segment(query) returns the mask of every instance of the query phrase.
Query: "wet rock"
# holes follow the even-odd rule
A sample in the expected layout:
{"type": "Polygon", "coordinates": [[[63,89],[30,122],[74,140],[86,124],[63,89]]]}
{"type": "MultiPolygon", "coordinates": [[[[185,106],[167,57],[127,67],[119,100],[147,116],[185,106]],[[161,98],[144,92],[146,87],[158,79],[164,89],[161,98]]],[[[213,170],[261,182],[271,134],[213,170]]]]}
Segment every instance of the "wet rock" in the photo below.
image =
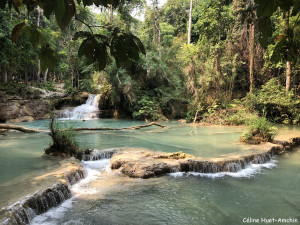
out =
{"type": "MultiPolygon", "coordinates": [[[[69,96],[61,98],[56,99],[52,99],[51,101],[51,105],[54,109],[59,110],[64,109],[68,107],[82,105],[80,104],[85,104],[88,97],[89,93],[85,92],[81,92],[73,96],[69,96]]],[[[60,112],[55,112],[58,113],[60,112]]]]}
{"type": "Polygon", "coordinates": [[[3,102],[5,103],[0,103],[0,120],[2,121],[6,121],[8,119],[12,119],[18,117],[20,112],[21,105],[17,102],[3,102]]]}
{"type": "Polygon", "coordinates": [[[232,155],[218,158],[206,159],[183,153],[183,152],[170,153],[158,152],[142,149],[124,149],[115,153],[111,159],[111,168],[116,170],[117,169],[122,173],[133,178],[149,178],[173,172],[191,172],[208,173],[231,172],[237,172],[245,168],[251,164],[263,164],[271,160],[272,156],[281,154],[300,144],[300,137],[292,138],[286,141],[278,141],[275,143],[269,143],[253,146],[249,146],[252,153],[244,155],[232,155]]]}
{"type": "Polygon", "coordinates": [[[40,93],[39,96],[39,98],[45,99],[62,98],[66,96],[66,94],[62,91],[51,91],[35,87],[28,87],[34,91],[36,91],[40,93]]]}
{"type": "Polygon", "coordinates": [[[16,100],[0,103],[0,121],[5,122],[18,122],[31,121],[35,119],[43,119],[50,118],[51,107],[49,101],[40,99],[33,99],[31,100],[16,100]]]}
{"type": "Polygon", "coordinates": [[[46,178],[48,180],[52,176],[56,177],[59,181],[53,185],[37,192],[31,195],[27,195],[26,197],[12,205],[1,209],[6,212],[7,218],[2,224],[7,225],[15,224],[20,225],[30,224],[30,222],[35,216],[46,212],[50,209],[59,205],[69,198],[71,198],[72,194],[70,190],[70,186],[78,182],[85,177],[84,171],[83,171],[81,166],[73,165],[73,164],[66,167],[42,176],[37,178],[40,182],[44,182],[46,178]]]}
{"type": "Polygon", "coordinates": [[[133,149],[135,150],[126,150],[120,151],[114,154],[111,159],[111,169],[120,169],[121,172],[126,175],[133,178],[148,178],[157,176],[171,172],[178,171],[181,167],[181,163],[187,162],[188,159],[194,159],[197,157],[183,153],[184,152],[171,153],[155,152],[147,150],[139,150],[133,149]],[[181,162],[182,159],[185,162],[181,162]]]}
{"type": "Polygon", "coordinates": [[[34,120],[35,119],[31,116],[21,116],[23,117],[19,117],[14,119],[10,119],[5,122],[13,123],[26,122],[30,122],[34,120]]]}

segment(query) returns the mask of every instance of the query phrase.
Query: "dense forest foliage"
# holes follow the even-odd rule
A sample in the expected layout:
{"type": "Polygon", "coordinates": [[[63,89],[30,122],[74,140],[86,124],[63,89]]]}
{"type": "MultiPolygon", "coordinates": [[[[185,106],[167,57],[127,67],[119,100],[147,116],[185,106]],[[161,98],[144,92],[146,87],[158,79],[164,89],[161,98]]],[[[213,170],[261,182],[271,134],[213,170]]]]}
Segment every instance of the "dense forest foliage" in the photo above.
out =
{"type": "Polygon", "coordinates": [[[169,0],[160,8],[158,0],[151,0],[148,5],[143,0],[111,1],[69,1],[29,1],[1,0],[0,21],[0,70],[1,90],[7,90],[7,82],[34,85],[51,89],[53,82],[64,83],[66,90],[70,95],[79,91],[100,92],[106,97],[110,107],[119,110],[120,114],[143,120],[156,120],[168,118],[186,118],[188,122],[205,122],[237,125],[246,123],[249,119],[263,116],[273,122],[289,124],[299,124],[300,118],[300,2],[296,0],[233,0],[169,0]],[[132,16],[137,12],[144,13],[144,19],[140,20],[132,16]]]}

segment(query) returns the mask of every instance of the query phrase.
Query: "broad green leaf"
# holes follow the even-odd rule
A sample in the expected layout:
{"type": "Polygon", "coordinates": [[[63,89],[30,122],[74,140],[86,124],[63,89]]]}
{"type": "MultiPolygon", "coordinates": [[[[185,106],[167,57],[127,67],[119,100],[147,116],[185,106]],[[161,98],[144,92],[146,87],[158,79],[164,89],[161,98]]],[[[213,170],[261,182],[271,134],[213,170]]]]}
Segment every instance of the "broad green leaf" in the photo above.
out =
{"type": "Polygon", "coordinates": [[[40,1],[39,5],[43,10],[44,11],[44,15],[45,15],[47,19],[50,19],[50,15],[53,13],[55,6],[55,1],[51,0],[45,0],[41,2],[40,1]]]}
{"type": "Polygon", "coordinates": [[[84,47],[87,40],[87,39],[83,41],[80,46],[78,52],[78,57],[80,57],[80,58],[84,56],[84,47]]]}
{"type": "Polygon", "coordinates": [[[96,68],[100,71],[102,70],[106,67],[108,55],[107,53],[106,44],[104,43],[98,43],[98,45],[96,46],[94,54],[95,54],[94,57],[96,63],[95,64],[96,68]]]}
{"type": "Polygon", "coordinates": [[[263,17],[265,18],[260,18],[258,22],[259,34],[259,41],[262,46],[265,47],[267,46],[272,35],[272,30],[271,21],[269,17],[263,17]]]}
{"type": "Polygon", "coordinates": [[[22,29],[25,25],[25,22],[21,22],[23,23],[18,24],[13,28],[11,38],[13,42],[16,42],[20,36],[22,29]]]}
{"type": "Polygon", "coordinates": [[[27,37],[31,43],[34,48],[38,48],[37,47],[40,43],[40,39],[41,35],[39,29],[37,29],[37,26],[33,25],[29,25],[25,26],[22,30],[21,35],[23,35],[27,37]]]}
{"type": "Polygon", "coordinates": [[[78,40],[80,38],[85,38],[90,37],[93,35],[89,32],[85,31],[78,31],[80,32],[76,32],[74,35],[73,40],[78,40]]]}
{"type": "Polygon", "coordinates": [[[78,56],[80,57],[85,56],[87,64],[90,65],[90,64],[94,64],[95,68],[100,71],[104,69],[106,67],[108,59],[107,46],[107,42],[103,41],[97,41],[94,36],[91,36],[84,40],[80,46],[78,52],[78,56]]]}
{"type": "Polygon", "coordinates": [[[65,28],[70,22],[72,18],[75,14],[75,6],[73,0],[55,0],[55,7],[54,5],[55,16],[57,23],[61,30],[64,30],[65,28]]]}
{"type": "Polygon", "coordinates": [[[97,43],[95,39],[93,38],[95,37],[90,37],[90,39],[89,37],[85,43],[84,48],[84,54],[87,60],[87,64],[89,65],[93,63],[94,63],[94,52],[97,45],[97,43]]]}
{"type": "Polygon", "coordinates": [[[47,69],[48,68],[54,69],[59,60],[59,55],[52,49],[48,46],[46,47],[42,47],[39,56],[40,54],[41,66],[41,70],[44,74],[47,69]]]}
{"type": "Polygon", "coordinates": [[[140,52],[145,55],[146,55],[146,52],[143,44],[140,39],[133,35],[132,35],[134,40],[139,48],[140,52]]]}
{"type": "Polygon", "coordinates": [[[287,56],[286,58],[287,41],[286,40],[282,40],[282,41],[277,43],[275,46],[275,47],[271,56],[271,61],[277,63],[283,60],[286,60],[287,56]]]}
{"type": "Polygon", "coordinates": [[[258,18],[269,17],[275,12],[278,6],[276,0],[255,0],[255,3],[258,4],[257,10],[257,14],[258,18]]]}
{"type": "Polygon", "coordinates": [[[129,67],[131,66],[132,62],[137,61],[139,58],[139,53],[141,53],[145,54],[145,51],[143,46],[139,39],[133,35],[129,33],[124,33],[119,30],[120,29],[115,29],[112,35],[111,45],[110,47],[110,51],[112,55],[115,59],[118,67],[124,66],[129,67]]]}

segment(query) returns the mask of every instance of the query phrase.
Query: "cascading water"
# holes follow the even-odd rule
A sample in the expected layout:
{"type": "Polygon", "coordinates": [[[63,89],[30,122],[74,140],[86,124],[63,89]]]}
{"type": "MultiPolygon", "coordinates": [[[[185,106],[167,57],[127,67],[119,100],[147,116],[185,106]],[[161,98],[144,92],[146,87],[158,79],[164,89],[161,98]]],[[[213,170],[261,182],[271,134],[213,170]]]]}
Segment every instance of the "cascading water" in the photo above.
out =
{"type": "Polygon", "coordinates": [[[62,183],[60,182],[46,189],[36,193],[34,195],[26,197],[23,201],[17,203],[7,208],[6,210],[10,217],[0,225],[16,225],[37,224],[41,224],[39,219],[43,220],[43,215],[54,208],[58,207],[68,199],[72,200],[72,196],[76,195],[93,193],[93,190],[89,190],[87,184],[101,176],[101,171],[108,168],[110,158],[115,153],[116,149],[108,149],[104,150],[93,150],[88,153],[90,154],[83,154],[82,163],[84,167],[84,171],[80,169],[71,170],[64,175],[67,184],[62,183]]]}
{"type": "Polygon", "coordinates": [[[181,169],[175,168],[170,171],[170,175],[175,177],[179,176],[183,176],[184,174],[198,176],[214,178],[226,176],[239,177],[250,177],[254,174],[258,173],[264,168],[271,168],[276,167],[276,160],[271,157],[274,156],[273,152],[269,153],[253,155],[250,155],[240,159],[228,161],[218,162],[217,163],[213,162],[205,161],[189,160],[187,164],[180,164],[181,169]]]}
{"type": "Polygon", "coordinates": [[[88,98],[85,104],[78,106],[72,109],[73,110],[66,109],[61,113],[60,113],[59,117],[64,120],[86,120],[98,118],[98,107],[101,94],[93,95],[95,94],[89,94],[88,98]]]}
{"type": "Polygon", "coordinates": [[[114,148],[110,149],[100,150],[95,149],[86,153],[83,154],[82,159],[84,161],[94,161],[102,159],[110,159],[112,156],[116,151],[116,149],[114,148]]]}
{"type": "Polygon", "coordinates": [[[26,197],[23,201],[17,203],[11,206],[6,209],[10,217],[0,225],[21,225],[30,224],[34,217],[38,215],[42,214],[55,207],[59,206],[59,205],[72,197],[71,189],[71,185],[75,184],[77,182],[85,177],[84,172],[80,169],[74,170],[65,175],[68,185],[60,182],[46,189],[36,193],[34,195],[26,197]]]}

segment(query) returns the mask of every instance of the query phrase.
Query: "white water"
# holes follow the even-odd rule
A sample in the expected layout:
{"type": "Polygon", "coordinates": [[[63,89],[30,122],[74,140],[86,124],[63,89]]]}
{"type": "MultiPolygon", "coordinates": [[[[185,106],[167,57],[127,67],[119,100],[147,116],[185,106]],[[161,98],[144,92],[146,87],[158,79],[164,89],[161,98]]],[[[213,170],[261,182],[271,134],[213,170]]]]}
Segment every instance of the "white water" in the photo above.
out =
{"type": "Polygon", "coordinates": [[[67,109],[62,112],[59,117],[60,117],[61,120],[88,120],[98,118],[98,114],[97,116],[98,111],[98,107],[100,98],[100,94],[95,95],[91,94],[89,94],[88,98],[85,104],[81,105],[76,107],[71,110],[67,109]]]}
{"type": "Polygon", "coordinates": [[[272,158],[269,162],[262,164],[250,164],[244,169],[240,170],[236,172],[228,172],[210,173],[190,172],[184,173],[186,172],[178,172],[170,173],[170,176],[177,177],[188,176],[193,175],[191,176],[196,176],[212,178],[212,179],[219,178],[226,176],[228,176],[236,178],[249,178],[255,175],[256,174],[260,173],[264,170],[262,169],[271,169],[277,166],[276,164],[277,160],[273,159],[272,158]]]}
{"type": "MultiPolygon", "coordinates": [[[[82,161],[84,168],[86,176],[81,181],[74,185],[69,187],[71,190],[73,197],[69,199],[64,202],[59,206],[51,209],[47,212],[37,216],[33,218],[29,225],[38,225],[42,224],[46,225],[50,225],[59,224],[55,220],[64,216],[65,213],[72,208],[73,203],[75,203],[77,198],[79,198],[82,196],[92,195],[97,193],[96,189],[90,187],[90,183],[102,177],[102,171],[110,172],[110,164],[109,166],[110,159],[103,159],[95,161],[82,161]]],[[[70,221],[70,224],[81,224],[80,221],[70,221]]]]}

